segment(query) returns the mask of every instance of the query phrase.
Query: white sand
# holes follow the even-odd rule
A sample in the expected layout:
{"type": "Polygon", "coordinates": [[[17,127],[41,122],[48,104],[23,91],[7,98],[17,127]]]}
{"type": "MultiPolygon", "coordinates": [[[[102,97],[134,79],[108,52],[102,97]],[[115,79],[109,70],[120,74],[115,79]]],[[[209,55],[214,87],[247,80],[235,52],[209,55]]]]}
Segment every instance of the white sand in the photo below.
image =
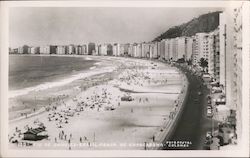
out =
{"type": "MultiPolygon", "coordinates": [[[[154,135],[159,132],[163,125],[168,121],[170,112],[174,107],[174,102],[178,97],[184,83],[180,73],[174,68],[169,67],[159,62],[154,70],[151,62],[143,60],[135,59],[114,58],[110,57],[109,59],[117,61],[126,68],[115,78],[107,83],[89,88],[84,91],[80,91],[78,86],[74,88],[78,95],[72,97],[54,111],[42,113],[29,118],[11,122],[9,128],[10,137],[17,127],[24,132],[23,127],[28,124],[30,127],[36,119],[45,124],[49,137],[50,138],[38,141],[30,147],[19,147],[17,148],[48,149],[69,149],[68,139],[70,134],[72,134],[70,149],[144,149],[144,142],[151,142],[154,135]],[[68,123],[61,123],[62,128],[58,128],[60,121],[49,121],[47,117],[55,112],[63,114],[62,110],[67,110],[70,108],[74,116],[68,116],[68,123]],[[97,104],[101,102],[100,107],[96,106],[92,109],[84,106],[84,111],[76,112],[71,109],[77,109],[77,104],[83,101],[91,106],[96,101],[97,104]],[[67,135],[67,140],[59,140],[58,135],[62,129],[67,135]],[[121,101],[123,95],[130,95],[134,100],[129,102],[121,101]],[[127,93],[119,90],[119,88],[136,91],[136,93],[127,93]],[[104,107],[111,107],[115,109],[107,112],[104,107]],[[82,143],[88,143],[80,145],[80,137],[83,138],[82,143]],[[104,96],[105,91],[107,96],[103,99],[99,99],[104,96]],[[120,80],[125,77],[130,77],[130,79],[120,80]],[[121,146],[121,143],[126,143],[126,146],[121,146]],[[145,75],[151,79],[144,79],[145,75]],[[45,146],[47,142],[51,146],[45,146]],[[83,140],[85,136],[88,140],[83,140]],[[56,137],[57,143],[54,142],[56,137]],[[88,145],[89,141],[91,146],[88,145]],[[139,76],[131,77],[135,75],[139,76]]],[[[105,72],[106,70],[112,71],[109,67],[104,67],[93,71],[105,72]]],[[[15,144],[10,143],[10,146],[16,148],[15,144]]],[[[83,74],[79,79],[87,76],[83,74]]],[[[111,69],[115,72],[115,68],[111,69]]],[[[71,83],[66,83],[62,85],[71,83]]]]}

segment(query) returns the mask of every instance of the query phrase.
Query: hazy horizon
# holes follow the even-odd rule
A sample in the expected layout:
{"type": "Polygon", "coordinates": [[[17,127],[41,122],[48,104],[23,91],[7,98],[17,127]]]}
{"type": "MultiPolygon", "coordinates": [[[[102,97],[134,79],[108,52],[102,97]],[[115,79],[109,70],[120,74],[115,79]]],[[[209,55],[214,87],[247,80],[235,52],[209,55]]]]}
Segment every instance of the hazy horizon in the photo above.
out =
{"type": "Polygon", "coordinates": [[[90,42],[101,43],[116,43],[114,42],[123,43],[146,42],[152,40],[171,27],[185,23],[203,14],[216,11],[221,11],[221,8],[161,8],[124,8],[96,7],[92,8],[82,7],[73,8],[65,7],[37,7],[33,8],[21,7],[10,9],[9,26],[10,47],[14,48],[25,44],[35,46],[51,44],[61,45],[66,44],[81,44],[90,42]]]}

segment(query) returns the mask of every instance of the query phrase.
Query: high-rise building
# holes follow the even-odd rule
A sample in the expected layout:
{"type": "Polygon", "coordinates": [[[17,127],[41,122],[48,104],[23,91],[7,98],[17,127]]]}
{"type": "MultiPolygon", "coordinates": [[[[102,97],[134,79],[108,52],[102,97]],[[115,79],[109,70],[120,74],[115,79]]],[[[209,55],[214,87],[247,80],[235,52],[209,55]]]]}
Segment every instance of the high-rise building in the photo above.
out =
{"type": "Polygon", "coordinates": [[[143,47],[144,45],[143,51],[144,49],[143,56],[141,57],[145,58],[149,58],[150,56],[150,43],[144,43],[143,47]]]}
{"type": "Polygon", "coordinates": [[[165,59],[165,47],[166,39],[164,39],[160,41],[159,44],[160,48],[159,49],[159,55],[160,59],[165,59]]]}
{"type": "Polygon", "coordinates": [[[32,46],[34,47],[30,47],[30,53],[33,54],[40,54],[39,49],[40,51],[39,47],[32,46]]]}
{"type": "Polygon", "coordinates": [[[242,3],[240,2],[235,4],[233,7],[228,7],[225,11],[224,13],[226,22],[226,49],[225,53],[226,67],[226,88],[225,86],[226,92],[226,103],[229,108],[236,111],[236,128],[237,138],[240,142],[241,141],[242,131],[242,10],[244,2],[242,3]]]}
{"type": "Polygon", "coordinates": [[[56,54],[57,54],[61,55],[66,54],[66,47],[62,45],[58,45],[57,47],[56,54]]]}
{"type": "Polygon", "coordinates": [[[113,46],[110,44],[108,44],[107,47],[107,55],[109,56],[113,56],[113,46]]]}
{"type": "Polygon", "coordinates": [[[227,29],[225,13],[220,13],[219,18],[219,34],[220,48],[220,52],[219,50],[220,54],[219,56],[220,60],[220,65],[219,63],[220,71],[219,82],[220,84],[223,88],[224,89],[226,85],[226,27],[227,29]]]}
{"type": "Polygon", "coordinates": [[[155,43],[152,43],[152,52],[153,50],[152,54],[152,58],[155,59],[158,57],[157,54],[158,56],[157,51],[158,53],[158,49],[157,46],[158,48],[157,42],[153,42],[155,43]]]}
{"type": "Polygon", "coordinates": [[[119,43],[115,43],[113,46],[113,55],[116,56],[120,56],[120,47],[119,43]]]}
{"type": "Polygon", "coordinates": [[[167,38],[164,42],[164,48],[165,46],[164,50],[165,50],[164,54],[164,58],[165,60],[169,60],[170,58],[170,54],[169,50],[170,44],[170,40],[168,39],[167,38]]]}
{"type": "Polygon", "coordinates": [[[26,45],[22,45],[24,46],[18,47],[18,53],[21,54],[29,54],[30,53],[29,48],[30,47],[26,45]]]}
{"type": "Polygon", "coordinates": [[[196,33],[194,42],[195,46],[193,52],[193,63],[196,65],[198,65],[200,61],[201,58],[206,59],[204,60],[208,61],[209,53],[210,52],[209,47],[209,42],[208,44],[209,40],[208,41],[209,37],[209,34],[207,33],[196,33]]]}
{"type": "Polygon", "coordinates": [[[209,49],[208,66],[208,72],[213,79],[217,81],[219,81],[219,66],[220,62],[219,57],[219,53],[220,49],[219,44],[219,29],[217,29],[209,33],[208,44],[209,46],[208,51],[209,49]]]}
{"type": "Polygon", "coordinates": [[[88,53],[88,45],[86,44],[84,44],[81,46],[82,54],[87,55],[88,53]]]}
{"type": "Polygon", "coordinates": [[[40,49],[40,54],[56,54],[56,46],[48,45],[44,46],[41,46],[40,49]]]}
{"type": "Polygon", "coordinates": [[[137,48],[136,53],[137,51],[137,57],[140,58],[141,58],[142,54],[142,44],[138,43],[140,44],[137,44],[137,48]]]}
{"type": "Polygon", "coordinates": [[[139,56],[136,54],[138,54],[137,51],[137,43],[134,43],[132,46],[132,55],[130,56],[135,57],[139,56]]]}
{"type": "Polygon", "coordinates": [[[125,50],[125,45],[124,44],[120,44],[119,46],[120,48],[119,52],[120,50],[119,54],[120,56],[124,56],[125,50]]]}
{"type": "Polygon", "coordinates": [[[92,55],[95,54],[96,50],[96,48],[95,43],[89,43],[88,46],[88,55],[92,55]]]}
{"type": "Polygon", "coordinates": [[[194,41],[193,37],[187,37],[186,40],[186,49],[185,56],[185,60],[191,60],[192,59],[193,45],[193,39],[194,41]]]}
{"type": "Polygon", "coordinates": [[[68,46],[67,49],[68,49],[67,53],[70,54],[75,54],[75,46],[72,44],[68,46]]]}
{"type": "Polygon", "coordinates": [[[175,41],[174,43],[174,38],[170,39],[169,40],[169,59],[172,61],[174,61],[174,47],[175,41]]]}
{"type": "Polygon", "coordinates": [[[186,50],[186,38],[184,37],[178,37],[177,40],[177,61],[179,59],[183,59],[181,58],[185,59],[186,57],[185,56],[186,52],[185,54],[186,50]]]}
{"type": "Polygon", "coordinates": [[[178,60],[178,36],[177,38],[173,38],[172,43],[172,48],[173,56],[173,60],[176,61],[178,60]]]}
{"type": "Polygon", "coordinates": [[[100,44],[99,47],[98,51],[99,50],[98,54],[103,55],[101,56],[106,56],[107,54],[107,44],[100,44]]]}

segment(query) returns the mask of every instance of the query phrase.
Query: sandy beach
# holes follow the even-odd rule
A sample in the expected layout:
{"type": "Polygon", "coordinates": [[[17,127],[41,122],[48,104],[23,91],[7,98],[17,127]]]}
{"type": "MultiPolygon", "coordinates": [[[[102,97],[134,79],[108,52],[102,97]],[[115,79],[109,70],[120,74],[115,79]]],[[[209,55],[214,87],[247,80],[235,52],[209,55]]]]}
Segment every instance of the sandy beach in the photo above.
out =
{"type": "Polygon", "coordinates": [[[97,149],[143,149],[150,143],[161,143],[155,138],[161,132],[164,125],[171,119],[170,113],[176,110],[176,105],[183,89],[184,85],[187,85],[184,75],[177,69],[161,62],[138,59],[111,57],[101,57],[91,56],[90,59],[97,59],[101,61],[85,72],[66,80],[57,82],[57,85],[49,84],[31,89],[26,93],[14,96],[9,99],[10,104],[9,113],[10,124],[9,125],[9,138],[10,142],[17,139],[19,143],[10,143],[10,148],[27,149],[65,149],[69,150],[82,149],[88,150],[97,149]],[[30,141],[22,140],[23,136],[21,133],[25,132],[29,128],[34,128],[41,125],[45,125],[48,138],[37,141],[30,141]],[[26,145],[31,142],[31,146],[26,145]]]}

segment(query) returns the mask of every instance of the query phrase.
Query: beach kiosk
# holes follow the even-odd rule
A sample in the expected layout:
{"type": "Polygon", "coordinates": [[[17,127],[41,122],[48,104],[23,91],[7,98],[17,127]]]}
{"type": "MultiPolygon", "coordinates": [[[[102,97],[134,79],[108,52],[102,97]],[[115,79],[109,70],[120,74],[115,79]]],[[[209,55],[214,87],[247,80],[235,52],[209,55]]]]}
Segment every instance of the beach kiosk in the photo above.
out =
{"type": "Polygon", "coordinates": [[[24,134],[24,138],[22,139],[26,140],[30,140],[35,141],[43,139],[48,137],[48,135],[45,129],[45,127],[40,127],[33,129],[29,129],[24,133],[22,134],[24,134]]]}

